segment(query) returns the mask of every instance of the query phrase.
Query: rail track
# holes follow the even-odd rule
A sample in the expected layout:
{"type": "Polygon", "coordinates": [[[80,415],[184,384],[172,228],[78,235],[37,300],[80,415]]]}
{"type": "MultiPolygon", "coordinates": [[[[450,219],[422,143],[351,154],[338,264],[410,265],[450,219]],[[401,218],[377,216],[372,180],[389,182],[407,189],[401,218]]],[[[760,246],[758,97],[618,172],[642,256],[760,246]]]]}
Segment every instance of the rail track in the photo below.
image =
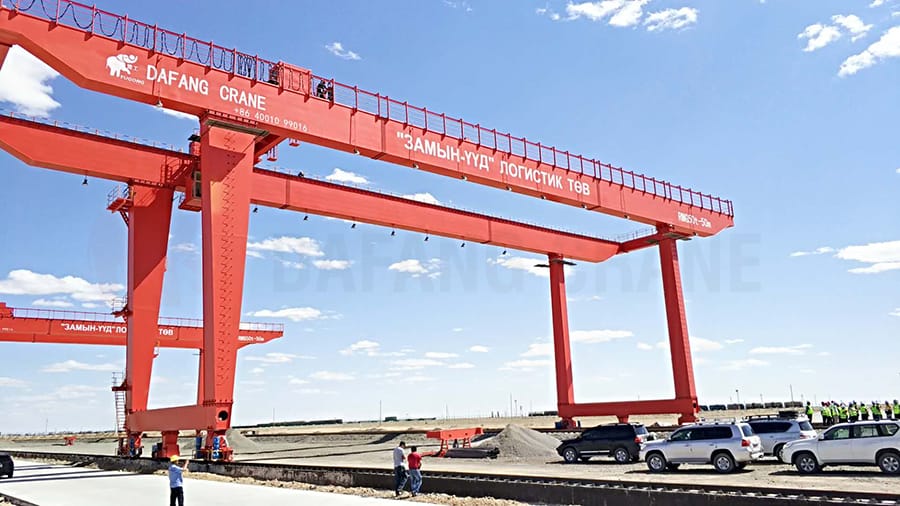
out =
{"type": "MultiPolygon", "coordinates": [[[[427,471],[424,493],[443,493],[459,496],[503,498],[536,504],[600,506],[644,504],[660,506],[702,505],[707,506],[784,505],[801,503],[807,505],[900,505],[900,493],[808,490],[772,487],[758,487],[656,483],[616,480],[579,479],[465,472],[427,471]]],[[[247,477],[265,481],[270,480],[293,481],[319,485],[389,489],[393,486],[393,470],[377,468],[274,464],[270,463],[217,463],[191,462],[191,470],[233,477],[247,477]]],[[[101,468],[146,472],[165,468],[166,463],[145,459],[127,459],[111,456],[42,452],[10,451],[15,457],[26,459],[45,459],[69,462],[77,465],[94,464],[101,468]]]]}

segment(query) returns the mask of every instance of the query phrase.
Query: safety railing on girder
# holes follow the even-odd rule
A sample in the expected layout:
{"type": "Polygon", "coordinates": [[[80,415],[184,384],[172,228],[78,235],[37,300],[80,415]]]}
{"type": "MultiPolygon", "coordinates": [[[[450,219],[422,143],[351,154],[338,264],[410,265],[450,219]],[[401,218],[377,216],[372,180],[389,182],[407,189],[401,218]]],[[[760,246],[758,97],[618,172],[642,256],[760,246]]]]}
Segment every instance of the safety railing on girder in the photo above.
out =
{"type": "MultiPolygon", "coordinates": [[[[75,321],[97,322],[124,323],[124,318],[108,313],[58,309],[22,308],[8,307],[5,314],[12,315],[5,317],[20,318],[75,321]]],[[[239,329],[244,330],[275,332],[283,332],[285,326],[281,323],[259,322],[240,322],[239,329]]],[[[203,327],[203,319],[185,318],[159,317],[159,325],[179,327],[203,327]]],[[[0,319],[4,318],[4,312],[0,312],[0,319]]]]}
{"type": "Polygon", "coordinates": [[[464,140],[491,149],[570,171],[575,171],[600,181],[733,217],[733,206],[731,201],[700,192],[533,141],[419,107],[320,76],[310,76],[280,62],[269,61],[254,54],[245,53],[164,29],[70,0],[0,0],[0,5],[10,6],[17,11],[129,44],[172,56],[255,81],[266,83],[299,93],[310,94],[323,81],[332,89],[318,97],[338,104],[459,140],[464,140]]]}

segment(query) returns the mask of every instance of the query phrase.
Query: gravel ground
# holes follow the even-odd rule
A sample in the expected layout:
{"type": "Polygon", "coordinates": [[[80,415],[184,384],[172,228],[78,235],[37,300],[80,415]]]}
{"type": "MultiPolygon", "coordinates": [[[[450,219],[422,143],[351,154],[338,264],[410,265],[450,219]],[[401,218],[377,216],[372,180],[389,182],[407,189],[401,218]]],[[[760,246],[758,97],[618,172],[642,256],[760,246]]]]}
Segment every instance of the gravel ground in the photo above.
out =
{"type": "MultiPolygon", "coordinates": [[[[426,480],[428,471],[487,472],[491,473],[687,484],[763,486],[817,490],[844,490],[882,492],[895,491],[900,485],[900,477],[883,475],[876,467],[846,467],[828,468],[821,474],[810,476],[799,475],[793,468],[770,458],[751,465],[744,471],[729,475],[719,475],[709,466],[684,466],[676,473],[650,474],[644,463],[617,465],[608,457],[595,458],[586,463],[566,465],[557,457],[516,457],[501,454],[497,460],[447,459],[427,458],[422,462],[426,480]]],[[[333,434],[338,430],[346,431],[351,425],[265,430],[269,433],[291,431],[297,433],[278,437],[250,438],[246,448],[237,447],[236,460],[249,462],[391,468],[391,450],[401,440],[419,447],[420,452],[437,450],[437,444],[426,439],[423,434],[333,434]]],[[[65,447],[59,443],[11,441],[0,440],[0,449],[13,449],[60,452],[112,454],[116,445],[111,441],[88,442],[80,438],[74,446],[65,447]]],[[[446,424],[444,428],[478,426],[503,428],[502,419],[482,419],[446,424]]],[[[438,427],[443,421],[430,421],[411,426],[412,430],[438,427]]],[[[409,421],[382,425],[382,429],[396,430],[411,425],[409,421]]],[[[248,442],[234,437],[236,447],[248,442]]],[[[182,448],[188,449],[192,443],[185,438],[182,448]]],[[[531,418],[514,420],[534,424],[531,418]]],[[[539,426],[549,426],[546,421],[539,426]]],[[[583,426],[593,425],[586,421],[583,426]]]]}

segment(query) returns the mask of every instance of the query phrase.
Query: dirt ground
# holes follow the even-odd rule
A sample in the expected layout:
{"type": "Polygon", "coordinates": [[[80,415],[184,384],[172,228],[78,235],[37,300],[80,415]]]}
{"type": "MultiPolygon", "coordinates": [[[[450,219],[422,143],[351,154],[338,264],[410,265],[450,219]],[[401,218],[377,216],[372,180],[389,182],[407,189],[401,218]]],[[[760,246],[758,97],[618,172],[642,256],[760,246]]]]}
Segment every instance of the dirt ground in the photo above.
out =
{"type": "MultiPolygon", "coordinates": [[[[598,457],[581,464],[564,464],[559,457],[515,458],[503,454],[496,460],[426,458],[423,462],[423,472],[426,485],[428,471],[484,472],[500,474],[619,480],[623,481],[713,485],[779,487],[795,489],[887,492],[899,490],[900,477],[883,475],[877,467],[844,467],[828,468],[819,475],[807,476],[798,474],[792,466],[785,465],[770,457],[749,466],[746,470],[730,475],[719,475],[709,466],[684,466],[674,473],[650,474],[644,463],[617,465],[609,457],[598,457]]],[[[347,433],[357,423],[333,426],[264,429],[259,433],[280,433],[284,435],[269,437],[232,438],[236,461],[304,465],[326,465],[391,469],[391,449],[402,440],[409,446],[416,445],[422,453],[438,449],[436,441],[426,439],[422,433],[347,433]]],[[[72,446],[34,441],[0,441],[0,449],[85,453],[113,454],[115,446],[114,441],[81,438],[72,446]]],[[[495,419],[432,421],[414,423],[404,422],[379,425],[383,431],[413,430],[477,426],[501,428],[511,420],[495,419]]],[[[514,421],[543,427],[552,426],[553,418],[547,417],[543,420],[536,418],[521,418],[514,421]]],[[[656,421],[661,425],[669,425],[676,421],[652,417],[656,420],[642,422],[649,425],[656,421]]],[[[440,502],[440,504],[513,504],[509,502],[475,503],[440,502]]],[[[583,420],[584,427],[612,420],[583,420]]],[[[374,429],[377,423],[370,427],[357,427],[355,432],[374,429]]],[[[189,449],[192,442],[183,439],[183,450],[189,449]]],[[[145,442],[148,448],[153,440],[145,442]]],[[[371,491],[377,495],[385,492],[371,491]]]]}

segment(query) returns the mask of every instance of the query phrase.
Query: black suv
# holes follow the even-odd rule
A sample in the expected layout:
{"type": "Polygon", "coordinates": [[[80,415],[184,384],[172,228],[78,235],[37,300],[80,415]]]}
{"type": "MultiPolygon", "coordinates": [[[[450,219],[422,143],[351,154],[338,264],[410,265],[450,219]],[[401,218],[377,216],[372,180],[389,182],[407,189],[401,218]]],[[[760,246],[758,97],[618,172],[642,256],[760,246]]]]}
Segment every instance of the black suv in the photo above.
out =
{"type": "Polygon", "coordinates": [[[14,464],[12,459],[9,455],[4,453],[0,453],[0,477],[5,475],[11,478],[13,477],[14,469],[14,464]]]}
{"type": "Polygon", "coordinates": [[[602,455],[612,456],[619,463],[626,463],[638,460],[640,444],[653,438],[642,424],[611,424],[599,426],[586,430],[577,438],[563,441],[557,449],[558,454],[568,463],[573,463],[578,460],[587,461],[593,456],[602,455]]]}

